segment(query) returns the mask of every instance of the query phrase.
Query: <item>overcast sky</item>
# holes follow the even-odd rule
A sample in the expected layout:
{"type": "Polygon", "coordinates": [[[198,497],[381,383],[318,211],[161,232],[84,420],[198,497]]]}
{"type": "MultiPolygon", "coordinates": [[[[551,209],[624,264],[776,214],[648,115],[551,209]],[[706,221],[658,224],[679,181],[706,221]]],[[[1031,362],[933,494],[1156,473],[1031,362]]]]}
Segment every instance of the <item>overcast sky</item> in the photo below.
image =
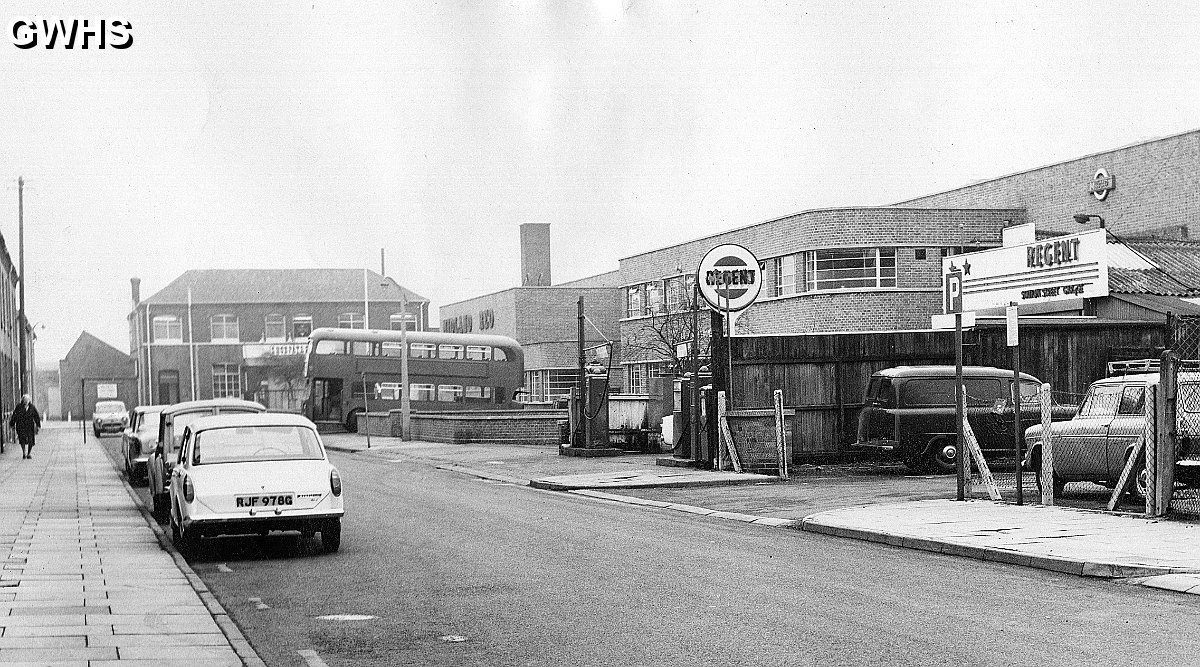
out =
{"type": "Polygon", "coordinates": [[[518,0],[509,2],[46,2],[1,0],[6,35],[0,41],[0,229],[14,255],[17,247],[17,177],[24,175],[28,310],[39,329],[38,363],[56,363],[84,329],[127,351],[130,276],[139,276],[147,297],[189,268],[379,267],[379,248],[386,248],[389,276],[440,305],[519,284],[518,224],[551,222],[555,282],[611,271],[624,256],[814,207],[885,204],[1200,126],[1200,3],[700,2],[518,0]],[[133,24],[134,46],[125,50],[17,49],[8,28],[15,17],[36,15],[123,17],[133,24]]]}

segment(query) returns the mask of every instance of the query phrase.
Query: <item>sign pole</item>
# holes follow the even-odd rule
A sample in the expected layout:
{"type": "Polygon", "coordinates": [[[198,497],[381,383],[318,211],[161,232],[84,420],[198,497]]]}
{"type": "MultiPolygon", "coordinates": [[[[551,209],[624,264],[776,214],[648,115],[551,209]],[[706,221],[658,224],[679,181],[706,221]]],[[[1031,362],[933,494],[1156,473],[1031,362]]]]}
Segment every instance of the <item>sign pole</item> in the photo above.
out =
{"type": "Polygon", "coordinates": [[[1013,375],[1013,381],[1011,391],[1014,413],[1013,438],[1016,478],[1016,499],[1017,505],[1023,505],[1023,491],[1022,428],[1020,381],[1020,362],[1017,302],[1011,302],[1006,311],[1007,344],[1012,351],[1013,375]]]}
{"type": "Polygon", "coordinates": [[[729,285],[727,276],[726,280],[725,301],[724,324],[726,333],[724,338],[727,369],[725,381],[725,388],[728,408],[733,410],[732,377],[732,345],[731,341],[732,331],[732,324],[730,316],[729,301],[729,285]]]}
{"type": "Polygon", "coordinates": [[[964,410],[963,379],[963,356],[962,313],[955,313],[955,389],[956,419],[956,446],[957,500],[961,501],[965,500],[966,475],[964,457],[965,446],[964,423],[966,416],[964,410]]]}

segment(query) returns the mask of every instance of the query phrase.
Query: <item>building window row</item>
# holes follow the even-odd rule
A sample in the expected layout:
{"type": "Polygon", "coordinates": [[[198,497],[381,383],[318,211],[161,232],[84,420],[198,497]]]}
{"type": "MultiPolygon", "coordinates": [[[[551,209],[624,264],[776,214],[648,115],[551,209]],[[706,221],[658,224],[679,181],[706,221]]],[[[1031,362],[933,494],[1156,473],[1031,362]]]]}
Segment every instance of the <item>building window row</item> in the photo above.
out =
{"type": "Polygon", "coordinates": [[[864,288],[897,288],[896,248],[845,248],[804,251],[771,259],[774,281],[774,288],[771,296],[779,297],[804,292],[864,288]]]}
{"type": "Polygon", "coordinates": [[[626,392],[630,394],[648,394],[650,389],[650,378],[660,376],[661,362],[646,362],[644,363],[634,363],[626,366],[626,392]]]}
{"type": "Polygon", "coordinates": [[[529,392],[522,395],[522,402],[546,402],[569,398],[573,390],[578,387],[578,369],[547,369],[527,371],[525,386],[529,392]]]}
{"type": "MultiPolygon", "coordinates": [[[[157,315],[152,317],[152,340],[156,342],[183,342],[183,319],[177,315],[157,315]]],[[[214,342],[240,342],[239,317],[232,314],[216,314],[209,318],[210,340],[214,342]]],[[[281,314],[274,313],[265,316],[263,338],[264,342],[281,342],[289,339],[289,335],[287,318],[281,314]]],[[[312,316],[305,314],[298,314],[291,318],[290,340],[305,341],[310,336],[314,326],[312,316]]],[[[344,313],[338,316],[337,327],[342,328],[362,329],[366,326],[362,313],[344,313]]],[[[390,316],[390,325],[392,330],[399,330],[407,324],[409,330],[413,330],[415,323],[399,312],[390,316]]]]}
{"type": "Polygon", "coordinates": [[[660,315],[692,310],[695,304],[693,300],[696,277],[693,273],[627,286],[626,291],[626,318],[660,315]]]}

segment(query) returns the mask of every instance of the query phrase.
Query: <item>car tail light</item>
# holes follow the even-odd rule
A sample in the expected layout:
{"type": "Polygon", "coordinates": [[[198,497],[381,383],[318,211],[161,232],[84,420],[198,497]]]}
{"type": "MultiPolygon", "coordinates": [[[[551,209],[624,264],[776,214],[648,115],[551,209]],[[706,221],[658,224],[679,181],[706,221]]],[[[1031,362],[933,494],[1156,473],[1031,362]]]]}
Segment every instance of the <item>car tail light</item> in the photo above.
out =
{"type": "Polygon", "coordinates": [[[194,500],[194,489],[192,481],[190,477],[184,477],[184,492],[185,500],[190,503],[194,500]]]}
{"type": "Polygon", "coordinates": [[[336,469],[332,469],[330,475],[330,479],[331,491],[334,496],[340,496],[342,492],[342,485],[339,473],[336,469]]]}

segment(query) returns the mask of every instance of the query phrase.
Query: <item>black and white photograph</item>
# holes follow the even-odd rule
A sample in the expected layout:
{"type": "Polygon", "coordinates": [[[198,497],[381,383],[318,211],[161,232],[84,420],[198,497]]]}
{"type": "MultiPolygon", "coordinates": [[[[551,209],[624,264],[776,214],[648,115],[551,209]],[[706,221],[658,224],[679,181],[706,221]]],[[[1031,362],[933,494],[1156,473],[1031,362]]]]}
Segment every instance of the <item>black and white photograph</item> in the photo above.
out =
{"type": "Polygon", "coordinates": [[[0,0],[0,604],[0,664],[297,667],[1051,666],[1200,664],[1200,200],[1200,4],[1119,0],[1009,3],[631,0],[262,1],[226,3],[0,0]]]}

